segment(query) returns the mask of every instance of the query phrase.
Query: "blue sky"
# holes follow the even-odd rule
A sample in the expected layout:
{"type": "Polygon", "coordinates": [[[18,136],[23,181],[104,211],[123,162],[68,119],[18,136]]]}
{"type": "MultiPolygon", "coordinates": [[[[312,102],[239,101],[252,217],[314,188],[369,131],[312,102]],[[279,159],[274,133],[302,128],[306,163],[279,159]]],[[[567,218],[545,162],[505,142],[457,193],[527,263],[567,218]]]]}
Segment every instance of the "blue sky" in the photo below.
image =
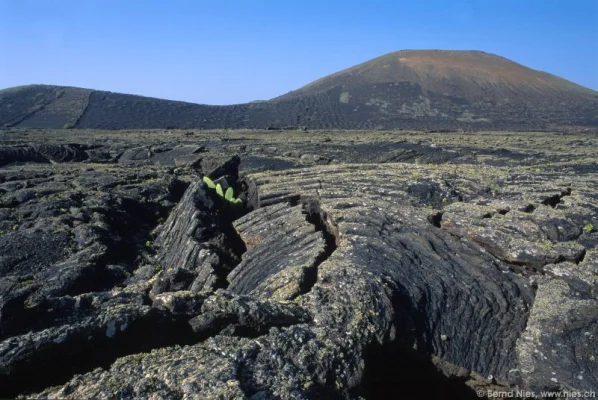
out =
{"type": "Polygon", "coordinates": [[[450,0],[410,1],[392,0],[189,0],[0,0],[0,88],[35,83],[75,86],[207,104],[230,104],[276,97],[326,75],[390,52],[403,49],[475,49],[497,54],[530,67],[549,72],[598,91],[598,0],[484,0],[468,1],[450,0]]]}

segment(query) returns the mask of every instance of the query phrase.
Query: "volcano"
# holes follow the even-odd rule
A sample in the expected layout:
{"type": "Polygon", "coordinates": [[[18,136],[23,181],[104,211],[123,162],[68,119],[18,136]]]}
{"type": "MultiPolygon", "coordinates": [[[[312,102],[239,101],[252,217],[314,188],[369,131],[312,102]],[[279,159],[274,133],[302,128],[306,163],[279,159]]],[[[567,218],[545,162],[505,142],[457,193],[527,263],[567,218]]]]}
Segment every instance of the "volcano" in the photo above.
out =
{"type": "Polygon", "coordinates": [[[0,90],[0,127],[121,129],[148,128],[194,128],[211,129],[304,127],[315,129],[460,129],[467,128],[483,130],[500,129],[527,130],[566,127],[598,127],[598,92],[589,89],[545,72],[534,70],[499,56],[479,51],[417,50],[403,50],[385,55],[317,80],[303,87],[271,100],[226,106],[211,106],[79,88],[44,85],[31,85],[0,90]]]}

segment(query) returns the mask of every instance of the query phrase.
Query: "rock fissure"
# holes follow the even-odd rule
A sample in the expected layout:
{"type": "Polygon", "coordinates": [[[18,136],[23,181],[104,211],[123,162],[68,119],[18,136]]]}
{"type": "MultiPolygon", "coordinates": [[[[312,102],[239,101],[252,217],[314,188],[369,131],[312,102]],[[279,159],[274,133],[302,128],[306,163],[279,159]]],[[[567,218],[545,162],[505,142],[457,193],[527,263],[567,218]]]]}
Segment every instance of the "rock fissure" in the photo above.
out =
{"type": "MultiPolygon", "coordinates": [[[[390,393],[401,393],[401,398],[412,399],[420,398],[433,399],[441,399],[445,398],[469,400],[480,399],[472,387],[472,381],[477,381],[467,369],[441,362],[433,357],[403,346],[397,342],[382,346],[374,344],[368,348],[364,358],[366,367],[361,385],[351,390],[351,395],[360,396],[369,400],[387,400],[390,393]],[[444,369],[440,368],[439,363],[444,369]]],[[[488,384],[482,378],[475,383],[488,384]]],[[[506,390],[506,386],[494,388],[506,390]]]]}
{"type": "Polygon", "coordinates": [[[334,222],[332,222],[325,211],[321,207],[318,201],[311,199],[305,199],[302,206],[303,211],[306,215],[306,221],[314,225],[316,232],[321,232],[325,240],[324,250],[315,259],[312,266],[306,269],[302,280],[300,284],[300,290],[298,296],[308,293],[317,281],[318,277],[318,267],[331,256],[337,248],[337,244],[339,240],[338,235],[333,226],[334,222]]]}
{"type": "Polygon", "coordinates": [[[162,292],[178,290],[190,290],[196,292],[207,290],[212,291],[229,286],[228,276],[238,265],[247,249],[246,244],[233,225],[233,221],[254,207],[256,192],[254,185],[239,179],[238,167],[240,162],[239,157],[234,157],[219,165],[206,160],[203,164],[203,169],[196,167],[225,187],[232,187],[244,202],[244,206],[240,208],[233,207],[228,201],[211,189],[202,181],[193,182],[186,191],[178,205],[161,228],[156,240],[157,254],[153,265],[159,265],[163,271],[156,281],[151,293],[153,297],[162,292]]]}
{"type": "Polygon", "coordinates": [[[547,198],[542,201],[542,204],[554,208],[559,204],[561,204],[563,198],[567,196],[571,196],[572,190],[570,187],[560,192],[560,194],[556,194],[551,196],[547,198]]]}
{"type": "Polygon", "coordinates": [[[126,355],[149,351],[153,349],[176,345],[191,344],[198,340],[185,318],[176,318],[172,315],[153,308],[139,305],[139,311],[134,310],[132,303],[119,310],[111,307],[102,310],[78,323],[58,326],[37,332],[13,337],[0,344],[0,359],[3,364],[9,363],[10,369],[0,369],[0,385],[3,397],[11,397],[40,390],[46,387],[63,383],[74,375],[88,372],[98,367],[107,368],[117,359],[126,355]],[[68,358],[69,362],[60,368],[56,367],[56,354],[68,358]],[[109,312],[117,312],[110,319],[109,312]]]}

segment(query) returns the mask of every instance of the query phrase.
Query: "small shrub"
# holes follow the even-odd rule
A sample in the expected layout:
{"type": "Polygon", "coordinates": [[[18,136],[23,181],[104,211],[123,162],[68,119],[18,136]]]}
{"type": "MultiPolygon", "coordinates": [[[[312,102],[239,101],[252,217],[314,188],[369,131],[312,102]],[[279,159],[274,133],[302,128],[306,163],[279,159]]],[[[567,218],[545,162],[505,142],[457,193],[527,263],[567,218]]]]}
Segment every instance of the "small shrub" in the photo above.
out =
{"type": "Polygon", "coordinates": [[[588,223],[584,226],[583,230],[588,233],[591,233],[594,229],[593,224],[589,223],[588,223]]]}
{"type": "Polygon", "coordinates": [[[546,241],[542,243],[541,242],[540,247],[546,250],[549,250],[553,248],[553,246],[552,242],[548,241],[546,241]]]}

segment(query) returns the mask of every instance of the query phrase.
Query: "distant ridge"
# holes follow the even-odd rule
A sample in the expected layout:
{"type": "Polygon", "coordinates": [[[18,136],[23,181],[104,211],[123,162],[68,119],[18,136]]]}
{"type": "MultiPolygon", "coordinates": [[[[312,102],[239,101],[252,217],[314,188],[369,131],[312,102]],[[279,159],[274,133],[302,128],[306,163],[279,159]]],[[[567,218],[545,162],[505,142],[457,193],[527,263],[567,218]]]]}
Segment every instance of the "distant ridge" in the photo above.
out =
{"type": "Polygon", "coordinates": [[[43,85],[31,85],[0,90],[0,126],[43,128],[87,128],[110,129],[139,128],[241,128],[296,127],[344,129],[400,128],[417,129],[547,129],[567,126],[598,127],[598,92],[594,91],[547,73],[531,69],[499,56],[479,51],[404,50],[390,53],[317,80],[303,87],[271,100],[227,106],[211,106],[78,88],[43,85]]]}

